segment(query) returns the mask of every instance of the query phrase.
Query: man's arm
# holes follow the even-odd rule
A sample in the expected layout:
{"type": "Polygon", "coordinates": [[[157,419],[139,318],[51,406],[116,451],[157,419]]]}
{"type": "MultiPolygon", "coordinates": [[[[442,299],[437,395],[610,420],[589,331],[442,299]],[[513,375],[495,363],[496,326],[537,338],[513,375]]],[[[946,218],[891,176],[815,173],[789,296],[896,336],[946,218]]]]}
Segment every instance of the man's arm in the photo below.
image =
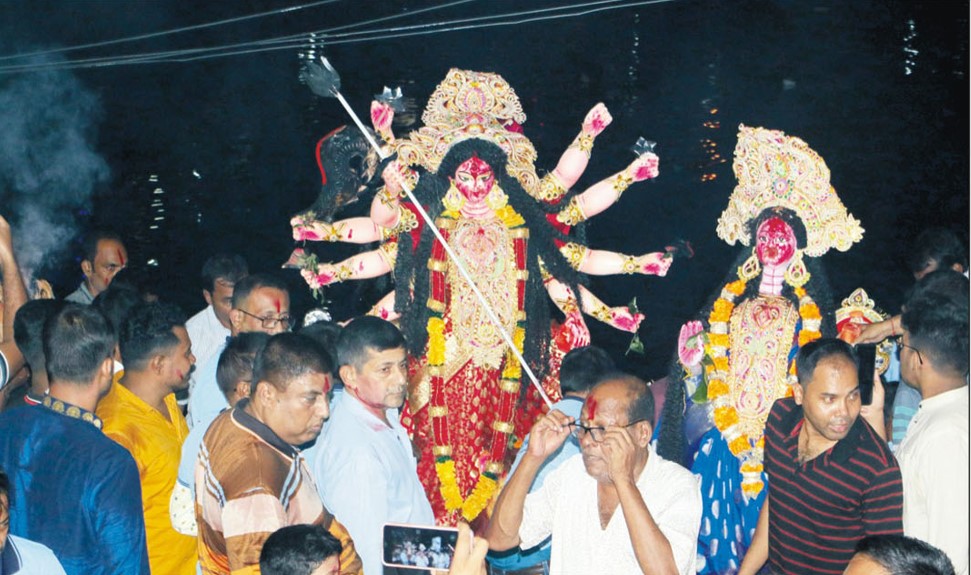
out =
{"type": "Polygon", "coordinates": [[[337,519],[332,517],[330,523],[327,527],[329,533],[340,541],[342,548],[339,559],[340,569],[340,575],[363,575],[363,565],[361,559],[358,555],[354,544],[347,530],[337,519]]]}
{"type": "Polygon", "coordinates": [[[738,575],[756,575],[768,560],[769,548],[768,540],[769,536],[768,532],[769,526],[769,499],[767,496],[762,507],[755,532],[750,546],[742,562],[738,575]]]}
{"type": "MultiPolygon", "coordinates": [[[[0,349],[7,361],[9,376],[17,373],[24,365],[24,360],[13,339],[13,326],[16,313],[19,309],[28,299],[27,292],[14,254],[11,229],[7,220],[0,215],[0,266],[2,274],[3,310],[2,342],[0,342],[0,349]]],[[[6,382],[0,381],[0,388],[6,382]]]]}
{"type": "Polygon", "coordinates": [[[878,472],[871,480],[870,485],[863,494],[862,517],[865,535],[903,534],[902,514],[903,506],[902,480],[899,468],[894,465],[878,472]]]}
{"type": "Polygon", "coordinates": [[[571,417],[555,410],[550,412],[536,423],[530,432],[531,442],[518,467],[502,490],[496,503],[491,520],[486,530],[486,537],[492,550],[503,551],[513,548],[520,543],[519,530],[522,523],[524,503],[530,487],[546,458],[563,444],[570,432],[571,417]]]}
{"type": "Polygon", "coordinates": [[[313,472],[318,481],[318,490],[325,506],[343,525],[349,533],[360,556],[366,573],[381,573],[383,549],[382,542],[382,528],[391,516],[387,498],[389,492],[387,471],[373,454],[343,450],[333,458],[316,457],[313,472]]]}
{"type": "Polygon", "coordinates": [[[97,467],[98,471],[92,474],[92,481],[102,481],[94,487],[93,507],[90,511],[95,520],[95,530],[99,534],[101,548],[92,552],[100,555],[108,567],[107,573],[118,575],[148,575],[150,570],[148,560],[140,481],[135,461],[125,451],[124,459],[117,457],[104,458],[97,467]]]}
{"type": "Polygon", "coordinates": [[[679,573],[670,542],[661,530],[647,506],[636,484],[636,453],[638,449],[647,449],[636,445],[630,431],[625,428],[607,430],[602,446],[603,451],[607,458],[610,481],[616,490],[635,556],[642,572],[646,575],[675,574],[679,573]]]}

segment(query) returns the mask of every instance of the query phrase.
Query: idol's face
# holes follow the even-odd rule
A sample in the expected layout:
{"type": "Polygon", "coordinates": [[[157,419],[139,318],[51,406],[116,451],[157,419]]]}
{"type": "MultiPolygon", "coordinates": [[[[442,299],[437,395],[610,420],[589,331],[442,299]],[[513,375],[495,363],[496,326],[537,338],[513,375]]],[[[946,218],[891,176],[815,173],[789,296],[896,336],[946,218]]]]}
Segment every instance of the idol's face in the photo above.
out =
{"type": "Polygon", "coordinates": [[[483,200],[495,184],[495,175],[489,164],[475,156],[463,162],[457,169],[453,181],[455,186],[469,202],[477,203],[483,200]]]}
{"type": "Polygon", "coordinates": [[[764,221],[758,228],[756,232],[756,254],[762,266],[778,266],[786,263],[794,256],[797,245],[795,235],[791,227],[779,217],[773,217],[764,221]]]}

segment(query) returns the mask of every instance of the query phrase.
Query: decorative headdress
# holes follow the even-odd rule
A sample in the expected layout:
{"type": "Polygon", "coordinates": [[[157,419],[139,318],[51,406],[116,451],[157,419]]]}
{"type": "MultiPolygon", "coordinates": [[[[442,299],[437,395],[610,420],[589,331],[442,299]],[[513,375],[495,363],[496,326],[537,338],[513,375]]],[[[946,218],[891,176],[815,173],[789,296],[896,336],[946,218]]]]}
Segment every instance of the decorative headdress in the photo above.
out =
{"type": "Polygon", "coordinates": [[[751,239],[748,223],[766,208],[783,207],[794,211],[803,222],[807,235],[806,255],[816,257],[823,255],[832,247],[844,252],[862,238],[863,230],[859,222],[849,214],[830,184],[830,172],[822,158],[801,139],[789,136],[780,131],[740,125],[733,167],[738,183],[733,192],[728,206],[718,220],[717,235],[731,245],[737,241],[746,246],[750,245],[751,239]]]}
{"type": "Polygon", "coordinates": [[[498,74],[452,69],[432,93],[422,117],[424,126],[407,137],[396,141],[393,147],[401,162],[413,166],[418,165],[429,171],[437,172],[442,159],[454,144],[470,138],[480,138],[496,144],[506,153],[509,159],[506,168],[509,174],[517,179],[531,196],[537,197],[540,182],[533,166],[538,156],[534,146],[523,134],[512,129],[527,120],[521,104],[512,87],[498,74]]]}
{"type": "MultiPolygon", "coordinates": [[[[836,325],[838,336],[849,343],[853,344],[864,326],[886,320],[888,315],[878,308],[863,288],[857,288],[846,299],[842,300],[841,305],[835,312],[836,325]]],[[[892,340],[886,339],[877,344],[875,367],[878,373],[882,374],[888,369],[894,349],[894,344],[892,340]]]]}

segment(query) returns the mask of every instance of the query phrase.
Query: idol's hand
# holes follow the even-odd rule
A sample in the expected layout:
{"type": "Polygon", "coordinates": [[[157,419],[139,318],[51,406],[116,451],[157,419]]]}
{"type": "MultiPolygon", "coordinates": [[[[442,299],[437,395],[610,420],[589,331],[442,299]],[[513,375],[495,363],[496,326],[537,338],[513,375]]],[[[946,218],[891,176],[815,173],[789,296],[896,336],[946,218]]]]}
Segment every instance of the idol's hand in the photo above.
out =
{"type": "Polygon", "coordinates": [[[552,410],[535,423],[531,430],[527,451],[528,455],[544,460],[561,447],[571,432],[570,425],[575,419],[557,410],[552,410]]]}
{"type": "Polygon", "coordinates": [[[602,103],[597,103],[587,114],[582,125],[582,132],[591,136],[596,137],[611,123],[613,119],[605,105],[602,103]]]}
{"type": "Polygon", "coordinates": [[[702,338],[704,327],[700,321],[690,321],[683,325],[680,331],[678,343],[678,353],[680,362],[687,368],[691,368],[699,365],[704,353],[704,346],[702,338]]]}
{"type": "Polygon", "coordinates": [[[630,310],[627,306],[619,306],[610,309],[611,315],[609,325],[620,330],[631,333],[636,333],[645,316],[640,313],[632,314],[630,310]]]}
{"type": "Polygon", "coordinates": [[[626,168],[625,173],[631,179],[636,182],[657,177],[659,173],[658,164],[659,166],[659,159],[657,155],[651,152],[646,152],[640,156],[626,168]]]}
{"type": "Polygon", "coordinates": [[[386,191],[396,196],[402,192],[404,183],[406,181],[405,168],[396,160],[388,164],[382,173],[382,178],[385,183],[386,191]]]}
{"type": "Polygon", "coordinates": [[[566,319],[564,323],[564,329],[566,329],[566,339],[571,348],[583,347],[589,345],[590,341],[590,331],[586,325],[581,313],[577,311],[566,313],[566,319]]]}
{"type": "Polygon", "coordinates": [[[372,124],[376,132],[384,136],[391,133],[390,129],[394,115],[394,109],[387,103],[374,100],[371,104],[370,112],[372,124]]]}
{"type": "Polygon", "coordinates": [[[667,273],[671,266],[674,258],[669,256],[667,252],[655,252],[641,255],[636,257],[636,262],[639,273],[647,275],[655,275],[663,278],[667,273]]]}

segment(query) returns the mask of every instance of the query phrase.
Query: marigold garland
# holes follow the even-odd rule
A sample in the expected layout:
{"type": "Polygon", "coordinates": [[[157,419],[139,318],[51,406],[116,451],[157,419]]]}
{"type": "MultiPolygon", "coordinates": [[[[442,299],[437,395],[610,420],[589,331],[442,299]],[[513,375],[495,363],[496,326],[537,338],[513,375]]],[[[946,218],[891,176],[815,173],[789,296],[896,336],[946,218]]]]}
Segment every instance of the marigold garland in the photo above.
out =
{"type": "MultiPolygon", "coordinates": [[[[728,349],[730,344],[728,332],[728,323],[734,310],[736,298],[745,292],[747,281],[740,278],[725,285],[718,299],[714,302],[709,317],[709,329],[706,335],[705,354],[708,360],[706,364],[707,398],[711,402],[710,419],[728,443],[729,450],[740,460],[743,479],[741,487],[745,496],[751,498],[757,496],[764,487],[761,476],[763,470],[764,434],[753,438],[738,429],[739,415],[735,406],[731,404],[731,389],[728,383],[729,363],[728,349]]],[[[821,337],[820,329],[822,317],[819,309],[803,287],[794,288],[794,293],[799,300],[798,309],[802,324],[798,336],[798,343],[800,347],[821,337]]],[[[794,361],[788,372],[794,375],[794,361]]],[[[791,388],[785,394],[791,396],[791,388]]]]}
{"type": "MultiPolygon", "coordinates": [[[[493,427],[494,438],[490,455],[494,458],[479,475],[476,483],[468,497],[463,499],[457,480],[455,463],[450,453],[447,426],[444,415],[433,416],[432,428],[437,450],[449,454],[436,456],[435,470],[440,484],[440,490],[446,509],[451,512],[459,510],[466,521],[472,521],[486,508],[498,489],[498,474],[490,470],[500,463],[508,442],[508,434],[493,427]]],[[[444,379],[439,370],[445,364],[445,322],[440,312],[432,310],[427,324],[428,340],[428,366],[434,370],[431,378],[432,388],[432,407],[440,409],[442,414],[446,413],[443,391],[444,379]]],[[[525,221],[511,206],[506,205],[494,210],[495,215],[510,229],[524,225],[525,221]]],[[[519,362],[511,351],[507,351],[505,364],[500,379],[518,382],[522,374],[519,362]]],[[[518,319],[512,335],[513,343],[522,355],[525,338],[525,319],[518,319]]],[[[442,214],[443,218],[457,219],[461,215],[455,211],[447,211],[442,214]]],[[[518,392],[502,391],[507,395],[518,398],[518,392]]],[[[522,239],[522,249],[525,250],[525,239],[522,239]]],[[[497,412],[497,417],[501,421],[503,415],[497,412]]]]}

